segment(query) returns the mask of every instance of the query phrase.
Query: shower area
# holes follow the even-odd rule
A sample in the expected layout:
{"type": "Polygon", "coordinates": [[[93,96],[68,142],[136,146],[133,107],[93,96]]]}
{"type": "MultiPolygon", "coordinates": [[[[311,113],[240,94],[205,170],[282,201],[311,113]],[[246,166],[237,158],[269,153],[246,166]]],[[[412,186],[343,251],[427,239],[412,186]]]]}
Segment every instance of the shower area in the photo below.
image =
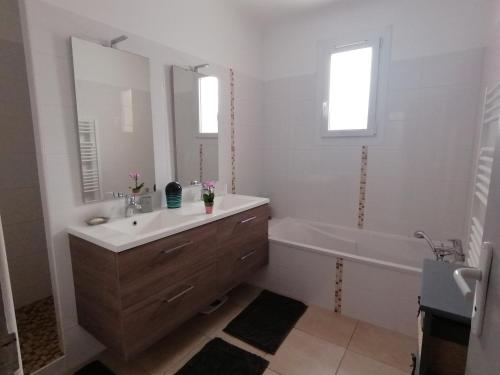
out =
{"type": "Polygon", "coordinates": [[[37,168],[37,164],[23,41],[17,0],[2,2],[0,9],[2,20],[9,20],[10,26],[0,30],[0,79],[2,83],[0,87],[0,123],[2,127],[2,135],[0,139],[0,167],[4,177],[0,179],[0,210],[15,309],[24,373],[29,374],[43,367],[62,355],[52,290],[37,168]]]}

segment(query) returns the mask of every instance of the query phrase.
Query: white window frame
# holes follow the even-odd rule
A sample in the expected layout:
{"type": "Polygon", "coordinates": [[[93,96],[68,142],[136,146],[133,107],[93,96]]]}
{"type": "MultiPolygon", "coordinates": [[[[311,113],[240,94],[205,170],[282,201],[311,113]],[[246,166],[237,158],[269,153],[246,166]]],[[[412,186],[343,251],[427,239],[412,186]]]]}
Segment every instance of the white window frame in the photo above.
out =
{"type": "Polygon", "coordinates": [[[386,38],[380,34],[371,35],[367,38],[352,38],[349,42],[339,43],[332,42],[323,44],[320,48],[320,62],[321,66],[320,77],[322,89],[321,92],[321,137],[325,138],[336,137],[369,137],[377,135],[377,115],[378,99],[380,95],[379,84],[380,72],[382,64],[381,57],[382,57],[381,48],[386,38]],[[370,93],[367,129],[337,130],[329,130],[328,126],[329,120],[329,102],[330,80],[330,74],[331,54],[359,49],[367,47],[372,47],[373,51],[372,60],[372,67],[370,93]]]}

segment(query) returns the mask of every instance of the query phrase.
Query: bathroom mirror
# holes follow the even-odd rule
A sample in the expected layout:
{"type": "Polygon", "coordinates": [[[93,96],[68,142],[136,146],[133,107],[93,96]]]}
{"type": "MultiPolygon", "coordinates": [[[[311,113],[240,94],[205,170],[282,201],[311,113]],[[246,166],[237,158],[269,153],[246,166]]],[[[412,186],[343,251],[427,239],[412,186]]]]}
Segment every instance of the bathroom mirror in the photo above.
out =
{"type": "Polygon", "coordinates": [[[136,184],[131,174],[139,172],[138,185],[145,183],[138,193],[143,193],[153,188],[155,182],[152,120],[151,107],[149,62],[147,58],[73,37],[71,39],[77,108],[79,147],[83,199],[85,203],[112,198],[114,193],[128,193],[136,184]]]}
{"type": "Polygon", "coordinates": [[[194,181],[218,181],[218,123],[219,101],[219,79],[214,76],[202,74],[199,69],[206,68],[206,65],[189,68],[184,68],[176,66],[172,67],[173,81],[175,152],[175,160],[176,180],[183,186],[189,185],[194,181]]]}

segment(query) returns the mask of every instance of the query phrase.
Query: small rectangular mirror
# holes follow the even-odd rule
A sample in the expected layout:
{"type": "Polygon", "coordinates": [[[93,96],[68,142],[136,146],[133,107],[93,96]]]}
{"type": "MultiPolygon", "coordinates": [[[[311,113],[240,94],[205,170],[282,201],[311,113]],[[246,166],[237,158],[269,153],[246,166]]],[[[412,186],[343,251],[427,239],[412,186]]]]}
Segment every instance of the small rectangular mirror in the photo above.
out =
{"type": "Polygon", "coordinates": [[[176,180],[184,187],[194,182],[211,181],[218,180],[218,140],[219,86],[219,81],[217,77],[200,73],[196,68],[190,69],[174,66],[173,71],[174,130],[175,136],[175,158],[176,180]]]}
{"type": "Polygon", "coordinates": [[[144,184],[138,193],[143,193],[153,188],[155,182],[154,165],[153,133],[151,107],[149,62],[147,58],[73,37],[71,41],[72,46],[77,109],[79,145],[83,199],[85,203],[111,198],[115,192],[130,193],[137,183],[131,175],[138,173],[137,185],[144,184]]]}

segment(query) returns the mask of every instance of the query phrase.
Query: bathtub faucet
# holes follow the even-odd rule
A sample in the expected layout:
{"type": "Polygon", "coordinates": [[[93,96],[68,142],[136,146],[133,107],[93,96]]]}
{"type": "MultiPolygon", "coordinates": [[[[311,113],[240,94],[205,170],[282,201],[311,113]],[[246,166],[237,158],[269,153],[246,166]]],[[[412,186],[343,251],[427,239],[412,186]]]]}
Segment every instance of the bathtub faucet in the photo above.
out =
{"type": "Polygon", "coordinates": [[[453,256],[455,262],[465,262],[465,254],[464,254],[461,240],[457,239],[450,239],[446,241],[433,241],[425,232],[421,231],[416,231],[413,235],[417,238],[425,240],[433,252],[435,256],[437,261],[445,261],[445,257],[449,256],[453,256]]]}

